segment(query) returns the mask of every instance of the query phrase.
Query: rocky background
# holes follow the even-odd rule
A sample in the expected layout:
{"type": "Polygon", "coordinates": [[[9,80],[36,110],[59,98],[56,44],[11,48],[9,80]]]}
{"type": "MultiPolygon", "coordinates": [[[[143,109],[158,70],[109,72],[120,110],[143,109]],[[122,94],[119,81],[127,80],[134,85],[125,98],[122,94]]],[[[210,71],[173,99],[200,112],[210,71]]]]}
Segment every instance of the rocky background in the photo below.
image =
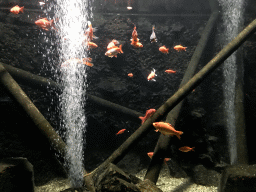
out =
{"type": "MultiPolygon", "coordinates": [[[[114,15],[106,13],[124,10],[125,6],[120,0],[116,6],[113,1],[106,4],[102,10],[96,6],[94,15],[91,20],[93,27],[97,27],[95,34],[99,38],[93,41],[99,46],[88,53],[93,60],[94,66],[87,69],[87,93],[107,100],[137,111],[143,113],[150,108],[158,108],[177,90],[202,33],[209,15],[193,15],[190,11],[191,16],[182,15],[167,17],[158,16],[114,15]],[[115,58],[109,58],[104,55],[108,44],[112,39],[116,39],[122,43],[124,53],[115,58]],[[130,39],[135,24],[137,28],[139,38],[144,47],[136,49],[130,45],[130,39]],[[150,43],[149,38],[152,32],[152,25],[156,25],[157,44],[150,43]],[[146,80],[147,76],[154,67],[157,76],[155,82],[146,80]],[[172,48],[179,43],[187,47],[187,52],[177,52],[172,48]],[[163,54],[157,50],[162,44],[171,49],[169,54],[163,54]],[[163,71],[169,68],[175,70],[176,74],[167,74],[163,71]],[[127,73],[134,73],[134,78],[127,77],[127,73]],[[119,6],[118,10],[112,9],[119,6]],[[105,14],[101,14],[104,9],[105,14]]],[[[226,133],[223,128],[222,107],[222,73],[220,67],[188,96],[176,129],[184,132],[181,141],[174,137],[170,152],[166,157],[171,157],[181,165],[188,173],[198,166],[204,166],[211,170],[215,170],[228,162],[226,143],[226,133]],[[185,145],[195,147],[195,152],[185,153],[180,152],[178,148],[185,145]]],[[[0,11],[0,62],[2,62],[57,81],[60,73],[60,63],[58,63],[58,42],[54,31],[44,31],[34,25],[34,21],[40,17],[46,17],[53,18],[52,4],[45,8],[41,8],[35,3],[24,3],[30,8],[22,14],[16,15],[10,14],[9,9],[16,3],[3,1],[0,11]]],[[[0,96],[0,103],[2,112],[0,136],[0,158],[20,156],[28,158],[34,167],[36,185],[42,185],[53,178],[62,177],[63,173],[53,158],[54,154],[48,152],[49,146],[42,146],[43,140],[39,140],[38,134],[33,129],[34,125],[1,89],[0,96]]],[[[85,168],[89,171],[97,167],[140,126],[140,121],[135,121],[122,116],[118,117],[109,110],[96,108],[87,102],[85,109],[87,116],[87,122],[84,145],[85,149],[85,168]],[[115,136],[120,129],[127,129],[122,135],[115,136]]],[[[245,108],[247,125],[249,157],[252,152],[251,144],[253,140],[249,123],[253,123],[255,115],[254,102],[255,104],[254,61],[255,35],[243,45],[245,70],[245,108]]],[[[135,173],[148,166],[150,160],[146,153],[153,151],[160,134],[152,131],[119,163],[119,167],[130,172],[135,173]]],[[[46,93],[21,85],[24,90],[42,113],[57,131],[62,131],[59,125],[58,95],[50,90],[46,93]]],[[[198,72],[221,48],[221,44],[217,41],[221,36],[222,28],[220,24],[216,29],[197,70],[198,72]]],[[[200,7],[195,6],[195,13],[202,9],[211,10],[207,4],[203,3],[200,7]]],[[[254,19],[255,15],[251,14],[246,16],[245,25],[254,19]]],[[[140,12],[140,4],[135,4],[133,12],[140,12]]],[[[182,1],[172,1],[182,10],[182,1]]],[[[147,13],[157,13],[150,9],[153,5],[147,9],[147,13]]],[[[256,159],[250,158],[252,164],[256,159]]]]}

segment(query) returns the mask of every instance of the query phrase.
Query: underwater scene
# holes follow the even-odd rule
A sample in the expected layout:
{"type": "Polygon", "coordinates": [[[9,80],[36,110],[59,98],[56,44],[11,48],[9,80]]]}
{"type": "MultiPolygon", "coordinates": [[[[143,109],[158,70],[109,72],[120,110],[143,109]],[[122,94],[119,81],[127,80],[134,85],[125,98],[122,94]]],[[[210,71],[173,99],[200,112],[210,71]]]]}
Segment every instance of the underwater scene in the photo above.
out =
{"type": "Polygon", "coordinates": [[[7,192],[23,191],[50,192],[86,191],[95,192],[131,192],[226,191],[256,191],[256,159],[254,155],[254,121],[256,117],[255,57],[256,43],[256,3],[252,0],[94,0],[21,0],[14,1],[0,0],[0,105],[2,113],[0,123],[0,191],[7,192]]]}

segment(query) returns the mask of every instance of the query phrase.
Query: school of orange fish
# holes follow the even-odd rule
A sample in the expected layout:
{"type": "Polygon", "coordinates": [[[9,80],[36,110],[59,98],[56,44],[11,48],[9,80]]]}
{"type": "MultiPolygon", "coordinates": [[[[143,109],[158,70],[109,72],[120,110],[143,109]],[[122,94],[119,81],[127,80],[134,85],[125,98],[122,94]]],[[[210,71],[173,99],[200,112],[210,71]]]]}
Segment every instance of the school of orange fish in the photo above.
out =
{"type": "MultiPolygon", "coordinates": [[[[164,135],[173,136],[177,136],[177,138],[181,139],[182,131],[177,131],[171,124],[164,122],[154,122],[153,125],[155,127],[155,131],[160,133],[164,135]]],[[[91,22],[89,20],[88,24],[88,28],[85,32],[84,36],[81,38],[82,44],[88,47],[88,49],[97,48],[97,44],[93,43],[92,40],[98,38],[92,33],[96,30],[92,26],[91,22]]],[[[123,53],[122,46],[117,40],[113,39],[108,45],[105,55],[111,58],[113,57],[117,57],[117,55],[123,53]]],[[[47,31],[50,29],[56,29],[54,25],[54,20],[49,21],[47,18],[42,18],[35,21],[36,25],[47,31]]],[[[91,58],[84,58],[82,59],[72,58],[61,64],[61,67],[67,67],[73,61],[79,64],[84,64],[91,67],[93,66],[91,58]]],[[[142,48],[143,46],[139,40],[137,31],[135,25],[132,33],[131,44],[134,48],[142,48]]],[[[142,120],[142,124],[157,111],[154,109],[150,109],[146,111],[145,116],[141,117],[138,117],[142,120]]],[[[11,13],[15,14],[24,13],[24,6],[20,7],[17,5],[10,9],[11,13]]],[[[146,79],[149,81],[155,81],[155,76],[157,76],[154,68],[146,79]]],[[[151,43],[157,42],[155,31],[155,27],[153,25],[152,32],[150,39],[151,43]]],[[[180,151],[185,152],[194,151],[194,147],[183,146],[179,148],[180,151]]],[[[165,54],[169,54],[169,48],[166,48],[166,46],[160,46],[159,51],[165,54]]],[[[177,45],[173,47],[177,51],[186,51],[187,46],[186,48],[181,45],[177,45]]],[[[177,72],[171,69],[168,69],[164,71],[169,74],[177,72]]],[[[127,129],[122,129],[115,134],[118,135],[124,133],[127,129]]],[[[151,158],[152,158],[154,152],[150,152],[146,154],[151,158]]],[[[165,158],[164,160],[165,164],[171,158],[165,158]]],[[[133,73],[129,73],[128,76],[133,77],[133,73]]],[[[44,4],[43,2],[39,2],[40,6],[44,4]]],[[[63,37],[66,39],[69,37],[63,37]]]]}

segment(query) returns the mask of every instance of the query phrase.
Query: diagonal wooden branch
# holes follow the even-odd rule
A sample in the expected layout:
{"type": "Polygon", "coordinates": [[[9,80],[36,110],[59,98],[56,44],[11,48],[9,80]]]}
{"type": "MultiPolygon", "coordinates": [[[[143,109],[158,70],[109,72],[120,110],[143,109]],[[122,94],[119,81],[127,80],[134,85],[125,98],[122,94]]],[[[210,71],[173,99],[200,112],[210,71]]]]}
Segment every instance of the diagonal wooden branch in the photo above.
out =
{"type": "Polygon", "coordinates": [[[251,36],[256,30],[256,18],[233,40],[225,47],[209,62],[195,75],[183,86],[171,97],[158,109],[157,109],[156,113],[147,120],[116,150],[113,153],[110,157],[106,160],[96,169],[100,169],[106,167],[110,162],[115,164],[119,162],[131,148],[137,144],[149,131],[153,129],[152,123],[159,121],[166,115],[181,101],[190,93],[211,73],[219,66],[236,50],[241,46],[243,42],[251,36]]]}

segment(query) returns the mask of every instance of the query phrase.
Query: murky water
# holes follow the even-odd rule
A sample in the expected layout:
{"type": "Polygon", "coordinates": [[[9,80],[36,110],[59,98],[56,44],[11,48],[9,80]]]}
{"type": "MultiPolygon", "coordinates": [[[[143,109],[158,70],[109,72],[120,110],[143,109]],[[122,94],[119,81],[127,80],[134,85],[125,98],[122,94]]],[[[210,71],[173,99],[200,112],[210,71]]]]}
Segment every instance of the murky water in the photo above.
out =
{"type": "MultiPolygon", "coordinates": [[[[236,51],[224,62],[223,71],[225,81],[223,85],[224,93],[226,117],[227,121],[226,122],[228,130],[230,161],[231,164],[235,164],[237,160],[236,134],[235,127],[235,85],[237,68],[236,65],[236,51]]],[[[243,12],[244,0],[218,0],[221,6],[223,11],[223,22],[225,29],[224,33],[225,35],[225,41],[223,46],[227,45],[227,44],[237,36],[239,32],[239,25],[243,19],[243,12]]]]}
{"type": "Polygon", "coordinates": [[[62,119],[62,126],[64,127],[67,146],[66,165],[69,171],[69,177],[72,187],[80,187],[83,183],[83,147],[85,142],[84,135],[86,128],[85,102],[86,94],[86,65],[83,65],[80,61],[87,57],[87,48],[82,41],[86,40],[85,31],[88,19],[88,0],[57,0],[56,11],[57,24],[59,43],[59,62],[62,63],[61,68],[61,74],[60,81],[64,84],[64,89],[60,97],[60,103],[62,119]]]}

